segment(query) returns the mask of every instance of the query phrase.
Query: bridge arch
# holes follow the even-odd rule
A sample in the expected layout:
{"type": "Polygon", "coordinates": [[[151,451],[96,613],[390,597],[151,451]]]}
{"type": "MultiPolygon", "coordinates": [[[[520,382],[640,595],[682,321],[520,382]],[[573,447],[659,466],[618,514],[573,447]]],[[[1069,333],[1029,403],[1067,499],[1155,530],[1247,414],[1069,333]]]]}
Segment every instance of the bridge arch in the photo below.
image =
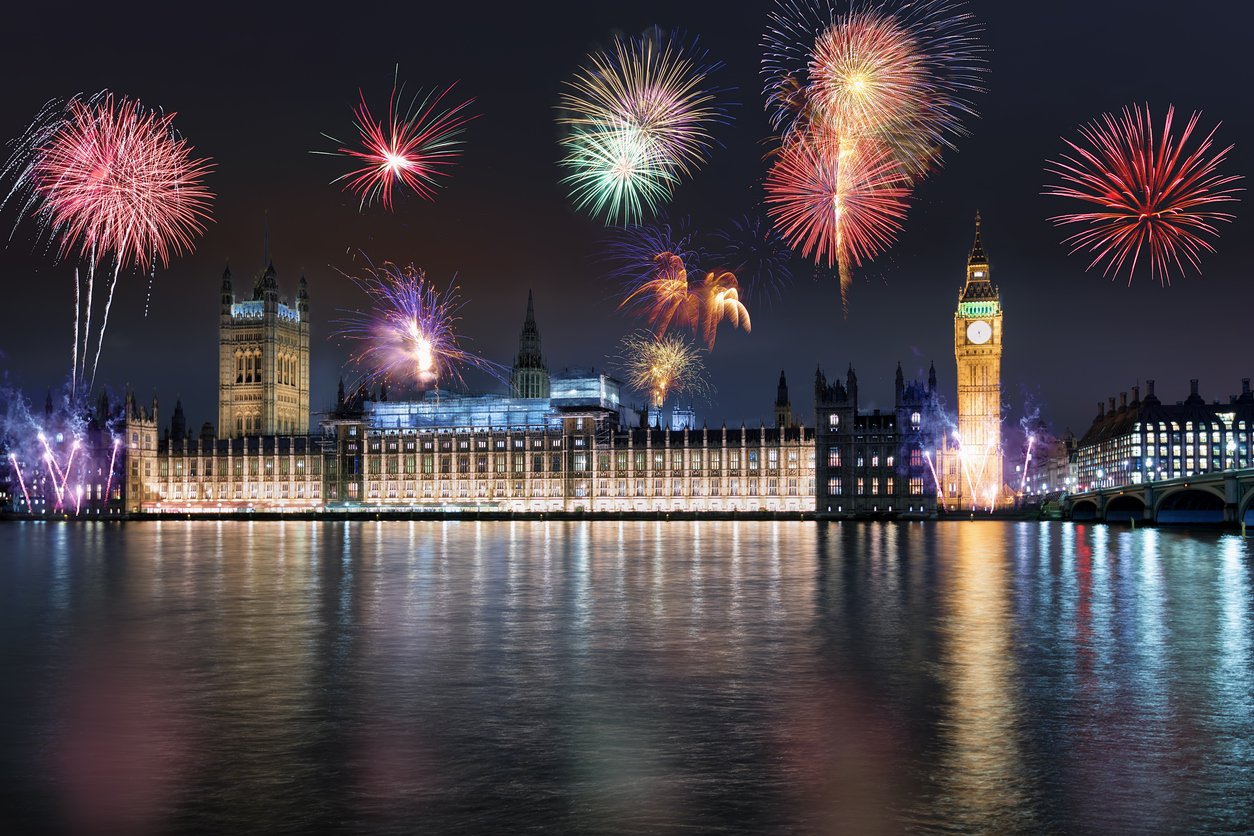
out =
{"type": "Polygon", "coordinates": [[[1163,524],[1211,524],[1224,522],[1225,498],[1222,493],[1207,486],[1183,486],[1166,491],[1158,500],[1154,512],[1155,523],[1163,524]]]}
{"type": "Polygon", "coordinates": [[[1140,521],[1145,517],[1146,503],[1140,495],[1132,493],[1124,493],[1109,498],[1105,506],[1105,520],[1112,522],[1124,522],[1130,520],[1140,521]]]}
{"type": "Polygon", "coordinates": [[[1071,519],[1074,521],[1094,521],[1098,519],[1098,509],[1096,501],[1092,499],[1080,499],[1073,502],[1071,509],[1071,519]]]}
{"type": "Polygon", "coordinates": [[[1238,513],[1236,519],[1237,523],[1244,522],[1250,525],[1254,525],[1254,487],[1250,487],[1242,496],[1238,504],[1238,513]]]}

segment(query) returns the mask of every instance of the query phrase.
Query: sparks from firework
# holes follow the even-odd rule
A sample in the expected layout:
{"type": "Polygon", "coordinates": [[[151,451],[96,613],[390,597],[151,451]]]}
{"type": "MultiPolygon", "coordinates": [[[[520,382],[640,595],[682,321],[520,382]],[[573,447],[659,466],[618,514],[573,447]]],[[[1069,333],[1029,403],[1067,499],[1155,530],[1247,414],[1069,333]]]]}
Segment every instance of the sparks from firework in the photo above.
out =
{"type": "Polygon", "coordinates": [[[403,109],[404,89],[395,76],[385,119],[377,119],[369,108],[364,92],[359,90],[360,102],[354,110],[357,144],[352,146],[327,134],[327,138],[341,145],[338,151],[313,153],[349,157],[361,166],[333,180],[360,198],[360,211],[379,200],[387,211],[393,211],[393,192],[398,185],[403,185],[423,199],[434,200],[443,179],[462,154],[464,128],[478,116],[469,111],[475,99],[449,104],[455,83],[441,90],[415,94],[403,109]]]}
{"type": "Polygon", "coordinates": [[[733,328],[740,327],[748,334],[751,330],[751,322],[748,310],[739,297],[739,286],[735,275],[727,271],[709,272],[697,291],[700,302],[700,311],[701,331],[707,345],[707,349],[713,351],[718,327],[725,319],[733,328]]]}
{"type": "Polygon", "coordinates": [[[796,136],[787,143],[772,168],[766,181],[767,209],[781,236],[804,256],[838,267],[842,302],[847,307],[848,291],[852,281],[852,265],[860,265],[893,243],[905,219],[909,190],[900,167],[890,150],[872,143],[851,144],[796,136]]]}
{"type": "Polygon", "coordinates": [[[616,37],[608,50],[593,53],[568,83],[560,99],[558,123],[566,129],[561,164],[569,172],[563,179],[576,206],[612,223],[633,224],[668,200],[682,177],[690,177],[706,161],[714,143],[709,126],[729,120],[726,111],[708,85],[710,75],[722,67],[719,63],[706,64],[704,51],[686,48],[676,35],[667,36],[655,28],[639,38],[616,37]]]}
{"type": "Polygon", "coordinates": [[[746,214],[732,221],[729,226],[717,232],[715,236],[721,243],[719,259],[740,280],[746,301],[758,302],[780,297],[793,280],[791,265],[793,252],[768,221],[758,214],[746,214]]]}
{"type": "Polygon", "coordinates": [[[945,509],[945,496],[944,489],[935,467],[930,451],[925,450],[923,454],[933,477],[937,490],[937,494],[940,501],[942,509],[945,509]]]}
{"type": "Polygon", "coordinates": [[[12,467],[18,478],[28,513],[32,510],[31,500],[22,474],[20,465],[15,453],[10,453],[9,455],[12,467]]]}
{"type": "Polygon", "coordinates": [[[461,369],[465,367],[478,368],[495,377],[501,376],[497,366],[463,348],[456,327],[463,304],[455,284],[440,291],[423,271],[413,266],[401,267],[389,261],[377,265],[367,262],[367,267],[359,274],[346,276],[366,294],[370,307],[364,311],[349,311],[336,334],[358,346],[352,357],[370,382],[411,382],[423,387],[431,385],[438,386],[441,380],[452,380],[464,386],[461,369]]]}
{"type": "Polygon", "coordinates": [[[619,356],[629,384],[638,391],[647,392],[654,407],[661,408],[670,394],[707,394],[710,390],[704,378],[704,364],[698,349],[685,339],[674,335],[656,336],[648,332],[637,332],[624,338],[619,356]]]}
{"type": "Polygon", "coordinates": [[[77,96],[42,108],[3,170],[15,180],[5,202],[19,194],[21,214],[35,217],[56,244],[61,258],[76,253],[87,262],[85,299],[80,292],[81,276],[76,272],[72,390],[77,397],[80,379],[91,389],[94,383],[117,281],[122,271],[133,266],[150,272],[158,261],[167,268],[172,257],[193,250],[195,238],[203,232],[213,197],[202,181],[213,167],[209,160],[192,158],[193,148],[173,130],[174,114],[149,110],[135,100],[105,92],[88,97],[77,96]],[[88,373],[96,268],[104,259],[113,259],[113,272],[100,321],[95,353],[88,373]]]}
{"type": "Polygon", "coordinates": [[[841,0],[780,0],[772,14],[763,45],[765,92],[774,123],[786,138],[793,133],[839,136],[846,143],[868,138],[891,148],[913,183],[938,162],[940,149],[953,147],[953,139],[966,133],[962,119],[975,113],[970,96],[983,91],[986,49],[979,39],[981,28],[960,2],[948,0],[886,0],[873,4],[846,3],[841,0]]]}
{"type": "Polygon", "coordinates": [[[1174,271],[1184,272],[1189,265],[1200,274],[1202,253],[1215,251],[1209,239],[1218,238],[1217,223],[1233,221],[1233,215],[1214,207],[1236,201],[1238,176],[1221,174],[1220,170],[1233,146],[1211,153],[1218,124],[1190,148],[1201,114],[1195,111],[1178,137],[1173,131],[1175,108],[1169,106],[1160,134],[1156,134],[1150,108],[1136,105],[1117,114],[1106,114],[1079,129],[1079,141],[1064,140],[1071,151],[1049,165],[1048,172],[1058,180],[1046,188],[1045,194],[1080,201],[1091,206],[1092,210],[1055,216],[1050,219],[1057,227],[1083,224],[1086,228],[1064,239],[1072,254],[1086,249],[1094,256],[1087,269],[1103,264],[1102,272],[1114,279],[1126,268],[1130,286],[1140,264],[1148,262],[1151,277],[1168,286],[1174,271]]]}

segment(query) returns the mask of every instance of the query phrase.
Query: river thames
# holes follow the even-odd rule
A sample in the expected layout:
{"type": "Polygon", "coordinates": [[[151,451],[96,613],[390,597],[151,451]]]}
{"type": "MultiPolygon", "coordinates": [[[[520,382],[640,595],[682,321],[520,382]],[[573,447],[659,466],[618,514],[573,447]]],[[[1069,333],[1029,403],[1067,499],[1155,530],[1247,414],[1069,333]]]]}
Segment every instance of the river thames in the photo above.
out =
{"type": "Polygon", "coordinates": [[[1254,563],[1250,542],[1235,536],[1051,523],[818,524],[797,522],[154,522],[120,525],[14,523],[0,526],[0,789],[7,832],[639,832],[1168,832],[1245,829],[1254,821],[1254,563]]]}

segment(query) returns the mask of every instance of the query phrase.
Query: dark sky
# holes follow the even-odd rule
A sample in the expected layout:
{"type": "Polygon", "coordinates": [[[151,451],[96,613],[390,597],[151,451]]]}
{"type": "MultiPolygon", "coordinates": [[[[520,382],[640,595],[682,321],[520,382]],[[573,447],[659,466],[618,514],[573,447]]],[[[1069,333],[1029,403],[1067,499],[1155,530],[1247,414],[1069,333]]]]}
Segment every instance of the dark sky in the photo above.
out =
{"type": "MultiPolygon", "coordinates": [[[[0,137],[16,136],[46,99],[105,87],[177,113],[176,125],[201,154],[213,157],[214,221],[192,254],[157,272],[150,316],[143,318],[146,277],[126,274],[118,287],[99,380],[183,401],[192,425],[216,418],[216,315],[220,274],[228,257],[242,292],[261,263],[263,219],[268,211],[272,254],[284,294],[293,294],[301,271],[310,279],[314,338],[312,400],[316,410],[331,402],[347,351],[328,340],[339,310],[361,303],[357,292],[334,268],[351,269],[351,253],[423,266],[443,282],[455,272],[467,300],[462,328],[479,354],[509,364],[530,287],[550,367],[605,365],[619,338],[636,324],[620,313],[598,256],[605,230],[571,208],[560,185],[554,108],[562,80],[614,31],[636,33],[653,24],[686,30],[728,65],[716,79],[739,103],[710,164],[678,190],[671,211],[707,228],[756,207],[768,127],[758,78],[761,40],[771,2],[702,2],[353,4],[276,11],[250,6],[164,4],[146,11],[107,4],[24,3],[7,12],[0,58],[0,137]],[[328,182],[344,170],[344,161],[306,153],[330,145],[321,132],[347,137],[359,86],[376,102],[388,93],[395,63],[412,89],[459,80],[483,115],[469,129],[463,162],[435,203],[401,198],[393,215],[376,206],[359,214],[356,201],[328,182]]],[[[1037,401],[1057,427],[1087,428],[1098,400],[1153,377],[1164,400],[1187,396],[1189,377],[1201,378],[1203,396],[1227,398],[1254,369],[1250,356],[1252,245],[1247,198],[1203,268],[1164,289],[1141,275],[1131,287],[1083,271],[1087,261],[1067,255],[1047,217],[1061,207],[1041,194],[1044,164],[1083,121],[1133,102],[1205,110],[1204,122],[1223,121],[1221,141],[1238,143],[1226,170],[1249,174],[1254,132],[1248,71],[1254,13],[1248,4],[1067,0],[1041,4],[977,0],[968,5],[984,23],[991,70],[970,134],[915,194],[906,228],[892,249],[858,274],[847,319],[842,318],[835,278],[796,262],[796,283],[780,302],[753,309],[753,334],[724,330],[707,362],[717,395],[698,412],[712,422],[769,419],[779,370],[787,370],[795,409],[810,416],[815,363],[833,374],[854,363],[866,406],[890,405],[896,362],[921,377],[932,359],[951,402],[954,376],[952,318],[977,208],[1005,310],[1004,386],[1013,422],[1037,401]]],[[[0,364],[37,396],[66,377],[71,358],[73,270],[35,246],[33,226],[24,222],[0,255],[6,304],[0,307],[0,364]]],[[[17,220],[10,206],[0,218],[6,234],[17,220]]]]}

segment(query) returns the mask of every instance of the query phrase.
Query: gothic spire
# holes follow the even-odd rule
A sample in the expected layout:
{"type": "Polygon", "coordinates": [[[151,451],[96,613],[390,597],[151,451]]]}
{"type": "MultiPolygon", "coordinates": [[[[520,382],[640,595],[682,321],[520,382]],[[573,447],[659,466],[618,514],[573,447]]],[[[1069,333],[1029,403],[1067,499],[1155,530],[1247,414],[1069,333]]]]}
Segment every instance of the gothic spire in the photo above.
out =
{"type": "Polygon", "coordinates": [[[981,229],[982,221],[980,213],[977,211],[975,219],[975,237],[969,258],[969,266],[979,265],[987,265],[988,261],[982,244],[981,229]]]}

